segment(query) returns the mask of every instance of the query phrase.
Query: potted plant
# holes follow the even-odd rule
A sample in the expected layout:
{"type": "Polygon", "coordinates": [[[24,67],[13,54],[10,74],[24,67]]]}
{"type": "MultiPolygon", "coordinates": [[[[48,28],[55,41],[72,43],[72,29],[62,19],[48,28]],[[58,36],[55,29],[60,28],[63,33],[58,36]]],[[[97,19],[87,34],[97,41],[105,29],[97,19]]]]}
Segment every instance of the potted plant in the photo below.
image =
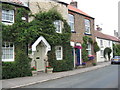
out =
{"type": "Polygon", "coordinates": [[[86,67],[86,62],[83,62],[82,65],[84,67],[86,67]]]}
{"type": "Polygon", "coordinates": [[[32,72],[32,76],[38,75],[37,74],[36,67],[34,66],[31,68],[32,72]]]}
{"type": "Polygon", "coordinates": [[[50,66],[46,66],[46,72],[48,73],[52,73],[53,72],[53,68],[50,66]]]}
{"type": "Polygon", "coordinates": [[[94,67],[95,66],[98,65],[96,63],[92,63],[94,67]]]}

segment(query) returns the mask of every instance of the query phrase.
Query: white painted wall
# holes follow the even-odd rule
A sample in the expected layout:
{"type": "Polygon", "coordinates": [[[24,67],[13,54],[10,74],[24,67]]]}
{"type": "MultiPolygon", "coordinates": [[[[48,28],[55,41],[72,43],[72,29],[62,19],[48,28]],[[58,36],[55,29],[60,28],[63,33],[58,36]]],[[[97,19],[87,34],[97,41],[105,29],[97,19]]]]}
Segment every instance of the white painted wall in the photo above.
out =
{"type": "Polygon", "coordinates": [[[111,58],[113,57],[113,44],[112,46],[113,42],[113,41],[99,38],[96,37],[96,41],[97,41],[99,48],[100,46],[100,51],[97,52],[97,62],[100,62],[109,61],[105,59],[104,56],[101,56],[101,50],[103,50],[103,52],[106,47],[110,47],[112,49],[111,58]],[[103,40],[103,46],[100,45],[100,40],[103,40]],[[109,42],[110,42],[110,43],[109,44],[109,42]]]}

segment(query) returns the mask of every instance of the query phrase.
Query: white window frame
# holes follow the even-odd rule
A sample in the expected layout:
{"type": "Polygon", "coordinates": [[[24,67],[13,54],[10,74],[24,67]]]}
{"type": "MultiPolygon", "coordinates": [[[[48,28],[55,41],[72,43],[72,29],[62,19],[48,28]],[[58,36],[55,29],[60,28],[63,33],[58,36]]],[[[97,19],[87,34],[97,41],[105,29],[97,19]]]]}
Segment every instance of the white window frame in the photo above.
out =
{"type": "Polygon", "coordinates": [[[4,61],[4,62],[11,62],[11,61],[14,61],[14,55],[15,53],[14,53],[14,43],[11,43],[11,42],[4,42],[2,46],[2,61],[4,61]],[[11,44],[13,45],[13,47],[10,46],[11,44]],[[12,49],[12,52],[11,52],[11,49],[12,49]],[[10,57],[12,57],[11,59],[10,57]],[[3,46],[4,45],[4,47],[3,46]],[[11,54],[11,53],[13,53],[11,54]],[[12,55],[12,56],[11,56],[12,55]]]}
{"type": "Polygon", "coordinates": [[[88,55],[92,55],[91,43],[88,42],[87,45],[87,49],[86,50],[88,51],[88,55]]]}
{"type": "Polygon", "coordinates": [[[54,23],[56,30],[55,28],[56,32],[57,33],[62,33],[62,21],[60,20],[55,20],[54,23]]]}
{"type": "Polygon", "coordinates": [[[85,33],[87,34],[91,34],[91,32],[90,27],[91,29],[90,24],[90,20],[86,19],[84,19],[85,25],[85,33]]]}
{"type": "Polygon", "coordinates": [[[63,47],[61,46],[56,46],[55,48],[56,60],[62,60],[63,58],[63,47]],[[57,56],[59,52],[60,56],[59,57],[57,56]],[[58,49],[61,48],[61,50],[58,49]]]}
{"type": "Polygon", "coordinates": [[[100,47],[103,48],[103,41],[104,40],[100,39],[100,47]]]}
{"type": "Polygon", "coordinates": [[[2,10],[2,22],[5,23],[14,23],[14,10],[2,10]],[[9,19],[12,17],[12,20],[9,19]]]}
{"type": "Polygon", "coordinates": [[[110,47],[111,43],[111,41],[108,41],[108,47],[110,47]]]}
{"type": "Polygon", "coordinates": [[[71,32],[74,32],[75,31],[74,22],[74,15],[70,14],[68,14],[69,20],[69,25],[71,28],[71,32]]]}

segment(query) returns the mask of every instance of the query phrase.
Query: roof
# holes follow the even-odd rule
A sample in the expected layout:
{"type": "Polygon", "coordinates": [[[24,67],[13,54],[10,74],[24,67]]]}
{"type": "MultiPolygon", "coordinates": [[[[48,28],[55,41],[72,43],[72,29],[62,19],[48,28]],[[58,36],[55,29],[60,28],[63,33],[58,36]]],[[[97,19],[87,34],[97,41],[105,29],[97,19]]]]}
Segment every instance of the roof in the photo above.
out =
{"type": "Polygon", "coordinates": [[[104,34],[96,30],[95,31],[95,37],[101,38],[104,39],[110,40],[118,42],[120,42],[120,39],[118,39],[115,37],[110,35],[104,34]]]}
{"type": "Polygon", "coordinates": [[[2,2],[9,3],[17,5],[24,6],[26,7],[22,1],[18,0],[1,0],[2,2]]]}
{"type": "Polygon", "coordinates": [[[74,7],[70,5],[68,5],[68,9],[75,12],[89,17],[94,18],[92,17],[79,9],[74,7]]]}

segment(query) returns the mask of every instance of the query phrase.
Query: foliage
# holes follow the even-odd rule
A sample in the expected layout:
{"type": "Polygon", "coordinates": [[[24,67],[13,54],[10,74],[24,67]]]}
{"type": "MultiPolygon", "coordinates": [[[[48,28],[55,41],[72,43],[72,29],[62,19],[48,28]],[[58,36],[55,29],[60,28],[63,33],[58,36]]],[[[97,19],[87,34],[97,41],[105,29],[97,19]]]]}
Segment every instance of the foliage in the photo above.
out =
{"type": "MultiPolygon", "coordinates": [[[[29,23],[26,22],[21,19],[22,17],[26,17],[26,14],[30,11],[28,11],[23,8],[18,8],[16,12],[17,13],[16,16],[15,22],[13,25],[9,26],[9,25],[7,26],[3,25],[3,33],[2,31],[3,37],[3,41],[15,42],[14,43],[16,47],[15,48],[16,57],[15,55],[15,67],[13,66],[15,68],[15,72],[14,70],[12,71],[16,73],[15,74],[14,76],[16,77],[20,77],[27,76],[31,75],[30,61],[31,61],[28,57],[27,52],[28,54],[28,47],[27,49],[28,43],[31,44],[39,37],[42,36],[46,38],[48,42],[52,47],[52,51],[50,51],[48,56],[50,64],[54,69],[54,71],[60,71],[71,70],[73,67],[73,63],[72,48],[70,45],[70,38],[71,36],[70,27],[66,21],[62,18],[61,14],[60,14],[54,9],[55,10],[50,10],[47,12],[42,12],[35,15],[32,16],[34,16],[34,20],[29,23]],[[58,45],[64,46],[63,47],[63,60],[59,61],[56,60],[55,53],[55,49],[53,48],[58,45]],[[62,32],[61,34],[57,33],[56,33],[55,29],[56,29],[53,23],[56,20],[61,20],[63,24],[62,32]],[[10,37],[7,37],[8,36],[10,37]]],[[[11,74],[10,77],[4,76],[2,77],[8,78],[12,78],[11,74]]],[[[6,69],[3,70],[7,71],[6,69]]]]}
{"type": "Polygon", "coordinates": [[[93,42],[92,38],[88,37],[89,36],[85,36],[83,37],[83,41],[82,48],[83,46],[82,51],[82,58],[84,62],[88,61],[89,60],[88,57],[88,53],[86,49],[87,49],[87,44],[89,41],[92,45],[93,43],[93,42]]]}
{"type": "MultiPolygon", "coordinates": [[[[2,24],[2,30],[3,38],[3,42],[14,42],[15,48],[15,62],[11,63],[12,62],[3,62],[6,63],[2,65],[3,67],[2,66],[3,70],[3,77],[2,77],[3,79],[12,78],[19,77],[30,76],[32,75],[31,72],[30,64],[31,60],[28,56],[27,53],[28,49],[27,51],[27,43],[29,43],[29,33],[27,32],[30,32],[28,28],[29,23],[26,22],[21,19],[22,17],[27,16],[29,11],[25,10],[27,9],[21,8],[16,8],[15,23],[12,25],[6,25],[2,24]],[[12,74],[11,72],[12,70],[12,74]],[[6,64],[7,63],[9,64],[6,64]]],[[[7,9],[8,9],[8,6],[10,5],[5,4],[7,9]]],[[[13,9],[12,7],[11,9],[13,9]]]]}
{"type": "Polygon", "coordinates": [[[84,42],[82,45],[82,56],[83,62],[89,61],[88,60],[88,53],[86,49],[87,49],[87,44],[84,42]]]}
{"type": "Polygon", "coordinates": [[[2,9],[9,10],[14,10],[15,8],[15,6],[8,4],[6,4],[2,3],[2,9]]]}
{"type": "Polygon", "coordinates": [[[36,67],[34,65],[31,69],[32,71],[36,71],[36,67]]]}
{"type": "Polygon", "coordinates": [[[94,67],[95,66],[98,65],[96,63],[92,63],[94,67]]]}
{"type": "Polygon", "coordinates": [[[111,56],[110,55],[112,51],[111,48],[107,47],[104,49],[104,57],[106,60],[106,55],[108,55],[108,56],[109,61],[111,56]]]}
{"type": "Polygon", "coordinates": [[[16,50],[16,55],[15,59],[17,72],[18,77],[31,76],[31,60],[28,56],[25,51],[27,51],[25,49],[21,50],[22,49],[17,47],[16,50]]]}
{"type": "Polygon", "coordinates": [[[94,42],[93,44],[94,48],[94,51],[95,53],[99,51],[100,49],[97,43],[98,42],[94,42]]]}
{"type": "Polygon", "coordinates": [[[63,60],[56,60],[55,49],[55,48],[53,45],[51,52],[48,53],[48,58],[49,56],[48,60],[50,63],[50,67],[51,65],[54,69],[53,70],[55,73],[57,70],[57,72],[61,71],[65,71],[73,69],[74,65],[73,67],[73,61],[72,48],[70,47],[68,47],[70,43],[66,43],[66,42],[62,45],[63,47],[63,60]]]}
{"type": "Polygon", "coordinates": [[[5,79],[13,78],[17,77],[17,73],[16,75],[17,71],[15,62],[2,62],[2,78],[5,79]]]}
{"type": "Polygon", "coordinates": [[[120,44],[113,44],[113,56],[120,56],[120,44]]]}

